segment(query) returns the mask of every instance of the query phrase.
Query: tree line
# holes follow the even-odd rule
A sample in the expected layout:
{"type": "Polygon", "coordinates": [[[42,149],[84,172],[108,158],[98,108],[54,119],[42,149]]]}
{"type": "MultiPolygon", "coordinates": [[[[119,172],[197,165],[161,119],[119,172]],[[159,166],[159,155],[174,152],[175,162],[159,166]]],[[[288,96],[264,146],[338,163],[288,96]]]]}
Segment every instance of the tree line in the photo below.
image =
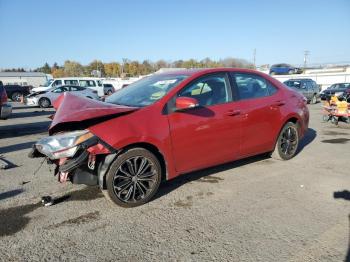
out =
{"type": "Polygon", "coordinates": [[[170,62],[164,60],[160,60],[153,62],[146,60],[140,62],[135,60],[123,59],[122,63],[116,62],[104,63],[99,60],[95,60],[87,65],[82,65],[75,61],[67,60],[61,66],[56,63],[54,63],[51,67],[47,62],[41,67],[34,70],[36,72],[42,72],[47,74],[51,74],[55,78],[62,77],[85,76],[114,77],[121,77],[130,76],[130,77],[150,74],[155,72],[162,68],[206,68],[227,67],[250,68],[254,68],[253,64],[243,59],[229,58],[214,60],[207,58],[200,60],[193,59],[185,60],[178,60],[170,62]]]}

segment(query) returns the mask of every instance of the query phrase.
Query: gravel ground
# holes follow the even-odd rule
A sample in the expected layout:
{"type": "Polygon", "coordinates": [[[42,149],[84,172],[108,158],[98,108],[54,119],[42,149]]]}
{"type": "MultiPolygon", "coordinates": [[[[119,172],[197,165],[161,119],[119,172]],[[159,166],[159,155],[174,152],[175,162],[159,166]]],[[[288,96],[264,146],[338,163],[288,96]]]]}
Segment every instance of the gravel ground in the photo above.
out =
{"type": "Polygon", "coordinates": [[[74,186],[70,184],[58,184],[45,162],[39,170],[42,160],[26,158],[32,143],[45,135],[49,121],[47,117],[52,111],[25,107],[14,103],[14,112],[11,119],[0,121],[0,152],[5,160],[12,166],[8,169],[0,171],[0,261],[107,261],[114,260],[127,261],[150,260],[173,261],[337,261],[349,261],[350,197],[350,174],[349,170],[350,148],[350,125],[343,124],[339,127],[321,122],[320,105],[310,105],[311,117],[310,128],[297,156],[289,161],[278,161],[262,157],[252,158],[185,175],[162,185],[159,193],[153,201],[141,207],[126,209],[115,206],[106,201],[97,187],[74,186]],[[51,195],[58,198],[57,204],[50,207],[42,207],[39,202],[43,195],[51,195]]]}

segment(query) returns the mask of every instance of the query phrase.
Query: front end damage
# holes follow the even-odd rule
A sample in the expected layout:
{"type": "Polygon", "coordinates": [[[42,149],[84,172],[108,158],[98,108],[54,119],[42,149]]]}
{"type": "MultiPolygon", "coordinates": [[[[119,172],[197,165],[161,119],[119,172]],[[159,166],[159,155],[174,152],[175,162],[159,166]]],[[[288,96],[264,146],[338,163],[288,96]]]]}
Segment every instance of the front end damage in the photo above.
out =
{"type": "Polygon", "coordinates": [[[110,163],[116,157],[116,152],[114,149],[87,130],[79,130],[81,131],[67,132],[43,138],[36,143],[29,154],[30,158],[43,157],[47,159],[48,164],[55,165],[54,171],[54,175],[57,176],[59,182],[63,183],[69,181],[74,184],[97,185],[99,184],[103,189],[104,185],[103,176],[107,170],[110,163]]]}
{"type": "Polygon", "coordinates": [[[76,184],[99,185],[104,189],[104,175],[107,171],[111,163],[115,158],[117,154],[117,150],[89,131],[90,127],[102,122],[134,112],[138,108],[110,104],[78,96],[73,95],[69,93],[65,93],[53,102],[56,111],[49,129],[49,136],[41,139],[34,146],[28,157],[43,157],[47,158],[48,163],[55,165],[55,169],[54,173],[58,178],[59,183],[70,181],[76,184]]]}

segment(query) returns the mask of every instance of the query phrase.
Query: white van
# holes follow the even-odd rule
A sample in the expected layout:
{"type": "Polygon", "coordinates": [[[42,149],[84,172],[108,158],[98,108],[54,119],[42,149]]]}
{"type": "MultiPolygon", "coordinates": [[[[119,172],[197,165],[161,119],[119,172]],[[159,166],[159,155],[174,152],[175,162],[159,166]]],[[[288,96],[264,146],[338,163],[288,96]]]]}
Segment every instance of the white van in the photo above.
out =
{"type": "Polygon", "coordinates": [[[32,93],[37,92],[45,91],[53,87],[56,87],[64,85],[75,85],[89,88],[97,91],[100,97],[104,96],[104,90],[102,82],[103,81],[99,78],[79,77],[69,77],[65,78],[57,78],[47,82],[44,86],[36,87],[38,88],[33,88],[31,91],[32,93]]]}

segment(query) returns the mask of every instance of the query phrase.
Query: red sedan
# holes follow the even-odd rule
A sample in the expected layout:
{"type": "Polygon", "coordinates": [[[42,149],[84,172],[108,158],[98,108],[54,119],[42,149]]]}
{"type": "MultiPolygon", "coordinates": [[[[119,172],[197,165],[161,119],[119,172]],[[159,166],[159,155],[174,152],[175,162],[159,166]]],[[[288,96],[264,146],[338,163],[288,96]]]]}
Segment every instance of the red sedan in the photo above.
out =
{"type": "Polygon", "coordinates": [[[300,94],[267,75],[253,70],[220,68],[216,69],[188,70],[152,75],[132,84],[108,97],[105,103],[72,95],[68,93],[61,96],[54,104],[57,110],[49,130],[50,136],[42,139],[36,143],[31,153],[31,157],[48,157],[52,163],[56,165],[55,173],[61,183],[67,180],[78,184],[99,185],[106,196],[118,205],[125,207],[134,207],[148,202],[156,193],[162,180],[169,180],[181,174],[264,153],[271,153],[273,157],[287,161],[296,154],[299,142],[308,128],[309,114],[306,104],[306,99],[300,94]]]}

